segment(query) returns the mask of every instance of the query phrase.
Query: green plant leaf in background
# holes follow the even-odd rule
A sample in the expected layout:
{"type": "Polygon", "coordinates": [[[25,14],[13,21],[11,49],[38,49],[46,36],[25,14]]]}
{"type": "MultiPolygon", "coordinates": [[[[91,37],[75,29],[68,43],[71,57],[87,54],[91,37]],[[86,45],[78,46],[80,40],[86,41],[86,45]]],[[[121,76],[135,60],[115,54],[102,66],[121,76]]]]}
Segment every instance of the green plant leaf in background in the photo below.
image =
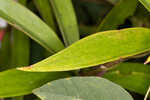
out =
{"type": "Polygon", "coordinates": [[[30,66],[29,67],[19,68],[20,70],[31,71],[40,71],[38,72],[45,71],[63,71],[74,70],[78,69],[91,67],[97,65],[102,64],[113,61],[117,60],[136,55],[142,53],[150,51],[150,43],[149,45],[150,39],[150,29],[144,28],[128,28],[130,29],[117,30],[101,32],[87,37],[75,43],[66,49],[40,62],[30,66]]]}
{"type": "Polygon", "coordinates": [[[139,0],[149,12],[150,12],[150,0],[139,0]]]}
{"type": "MultiPolygon", "coordinates": [[[[139,0],[149,12],[150,12],[150,0],[139,0]]],[[[149,57],[146,62],[145,60],[145,64],[149,63],[150,62],[149,57]]]]}
{"type": "Polygon", "coordinates": [[[7,31],[2,41],[1,40],[0,54],[0,62],[1,68],[0,66],[0,71],[5,70],[9,68],[10,68],[10,59],[11,61],[10,56],[10,52],[11,54],[10,49],[10,31],[7,31]]]}
{"type": "MultiPolygon", "coordinates": [[[[28,66],[30,61],[30,41],[28,37],[22,32],[14,28],[12,28],[12,35],[11,39],[12,37],[11,45],[12,43],[11,48],[12,46],[11,51],[12,51],[11,54],[11,59],[10,63],[11,62],[10,66],[13,68],[14,67],[24,66],[28,66]]],[[[21,97],[13,97],[12,100],[24,100],[24,96],[19,96],[21,97]]],[[[18,0],[19,3],[25,6],[26,6],[27,1],[25,0],[18,0]]]]}
{"type": "Polygon", "coordinates": [[[29,65],[30,51],[30,41],[28,37],[20,31],[15,29],[13,29],[12,32],[13,37],[11,38],[13,38],[12,45],[12,49],[11,64],[11,68],[16,67],[23,66],[27,66],[29,65]]]}
{"type": "Polygon", "coordinates": [[[113,69],[109,71],[105,74],[104,75],[103,77],[108,79],[115,83],[120,85],[126,89],[131,90],[129,91],[135,92],[140,94],[145,95],[148,88],[150,84],[150,70],[149,65],[146,65],[138,63],[122,63],[118,65],[117,64],[116,68],[113,69]]]}
{"type": "Polygon", "coordinates": [[[118,2],[115,6],[108,14],[100,24],[97,29],[97,32],[100,31],[112,30],[117,29],[119,25],[123,24],[124,22],[128,17],[133,15],[135,10],[136,10],[137,5],[138,1],[136,0],[122,0],[118,2]]]}
{"type": "MultiPolygon", "coordinates": [[[[11,66],[16,67],[22,66],[26,66],[29,65],[30,51],[30,41],[28,37],[22,32],[14,28],[12,30],[12,39],[11,43],[12,49],[11,47],[12,52],[11,59],[11,66]]],[[[19,3],[23,5],[26,5],[26,0],[18,0],[19,3]]]]}
{"type": "Polygon", "coordinates": [[[49,0],[33,0],[35,5],[36,5],[37,8],[40,14],[45,22],[46,23],[54,30],[55,30],[56,33],[56,27],[53,14],[51,6],[49,0]]]}
{"type": "Polygon", "coordinates": [[[56,19],[59,25],[59,27],[61,31],[64,41],[66,45],[67,46],[79,40],[79,33],[77,23],[76,18],[73,7],[72,2],[71,0],[50,0],[50,2],[53,8],[54,12],[56,16],[56,19]]]}
{"type": "MultiPolygon", "coordinates": [[[[50,26],[55,32],[58,32],[55,19],[54,20],[54,15],[51,7],[50,2],[49,0],[33,0],[33,1],[35,5],[38,10],[38,11],[40,14],[40,15],[46,24],[50,26]]],[[[45,51],[45,56],[47,57],[51,55],[52,55],[52,53],[47,51],[45,51]]]]}
{"type": "Polygon", "coordinates": [[[33,89],[40,87],[42,85],[43,85],[48,82],[59,78],[67,77],[68,75],[68,73],[67,72],[63,72],[55,73],[57,72],[47,73],[39,73],[19,71],[14,69],[11,70],[0,72],[0,95],[1,99],[3,97],[8,97],[19,96],[31,93],[33,89]]]}
{"type": "Polygon", "coordinates": [[[62,43],[57,36],[55,32],[44,23],[36,16],[31,12],[27,9],[18,3],[12,0],[0,0],[0,17],[1,17],[20,30],[24,32],[30,37],[39,43],[44,47],[49,50],[49,51],[53,53],[58,52],[58,51],[63,49],[64,47],[62,43]]]}
{"type": "Polygon", "coordinates": [[[133,100],[132,98],[124,89],[117,85],[105,79],[96,77],[72,77],[74,78],[69,78],[57,80],[49,83],[33,91],[33,92],[43,100],[133,100]]]}

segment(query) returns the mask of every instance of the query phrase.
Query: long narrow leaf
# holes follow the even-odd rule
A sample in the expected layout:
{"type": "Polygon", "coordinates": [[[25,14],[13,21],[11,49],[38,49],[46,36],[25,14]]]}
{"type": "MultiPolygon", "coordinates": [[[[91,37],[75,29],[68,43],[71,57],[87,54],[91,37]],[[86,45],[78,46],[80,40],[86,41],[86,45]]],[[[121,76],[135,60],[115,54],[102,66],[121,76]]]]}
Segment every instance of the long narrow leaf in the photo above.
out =
{"type": "Polygon", "coordinates": [[[7,31],[4,36],[1,42],[0,53],[0,62],[1,68],[0,66],[0,71],[5,70],[11,67],[10,64],[10,59],[11,61],[10,56],[10,31],[7,31]]]}
{"type": "MultiPolygon", "coordinates": [[[[11,62],[11,66],[15,67],[20,66],[25,66],[29,65],[30,51],[30,41],[28,37],[22,32],[14,28],[12,30],[12,42],[11,40],[12,44],[12,51],[11,62]]],[[[23,5],[26,5],[26,0],[19,0],[18,2],[23,5]]]]}
{"type": "Polygon", "coordinates": [[[53,16],[54,18],[53,13],[51,8],[50,1],[48,0],[34,0],[34,2],[40,13],[43,19],[52,29],[56,31],[56,27],[55,22],[53,16]]]}
{"type": "Polygon", "coordinates": [[[149,45],[150,39],[150,29],[144,28],[128,28],[130,29],[117,30],[101,32],[90,36],[83,39],[75,43],[66,49],[42,61],[36,64],[29,66],[30,67],[21,68],[22,70],[31,71],[63,71],[74,70],[84,68],[86,68],[97,65],[102,64],[113,61],[136,55],[142,53],[150,51],[150,43],[149,45]]]}
{"type": "MultiPolygon", "coordinates": [[[[56,24],[54,19],[54,15],[52,11],[51,4],[50,6],[50,1],[48,0],[33,0],[35,5],[36,5],[37,8],[42,18],[45,22],[45,24],[46,22],[48,26],[49,25],[55,32],[59,32],[57,30],[56,24]]],[[[47,51],[45,51],[45,53],[46,57],[52,55],[52,53],[47,51]]]]}
{"type": "Polygon", "coordinates": [[[150,10],[150,0],[139,0],[144,6],[149,12],[150,10]]]}
{"type": "Polygon", "coordinates": [[[39,43],[44,47],[53,53],[57,52],[65,47],[63,45],[62,43],[57,36],[54,31],[50,28],[44,23],[36,16],[31,12],[27,9],[21,5],[12,0],[0,0],[0,17],[1,17],[6,20],[11,24],[20,30],[24,32],[30,37],[39,43]]]}
{"type": "Polygon", "coordinates": [[[11,63],[12,61],[11,65],[12,67],[25,66],[29,65],[30,50],[30,43],[29,39],[26,35],[19,31],[15,29],[14,28],[12,32],[13,36],[12,47],[12,52],[11,63]]]}
{"type": "MultiPolygon", "coordinates": [[[[25,66],[29,65],[30,53],[30,41],[28,37],[22,32],[14,28],[12,30],[12,36],[13,34],[12,38],[13,38],[11,42],[12,42],[12,46],[11,50],[12,48],[11,61],[11,67],[14,66],[14,67],[21,66],[25,66]]],[[[20,96],[18,97],[13,97],[12,100],[24,100],[24,96],[20,96]]],[[[18,0],[19,3],[23,5],[26,5],[27,1],[28,0],[18,0]]]]}
{"type": "Polygon", "coordinates": [[[115,7],[111,10],[101,23],[98,27],[97,30],[98,31],[112,30],[117,29],[118,26],[124,23],[124,22],[128,17],[133,15],[135,10],[136,10],[137,5],[138,1],[136,0],[123,0],[119,1],[115,7]]]}
{"type": "Polygon", "coordinates": [[[79,33],[77,23],[76,18],[73,7],[72,2],[71,0],[50,0],[52,6],[58,23],[63,36],[64,41],[66,45],[67,46],[75,42],[75,41],[79,40],[79,33]]]}
{"type": "Polygon", "coordinates": [[[45,84],[50,81],[60,78],[62,78],[68,76],[68,73],[67,72],[51,73],[38,73],[28,72],[20,71],[13,69],[11,70],[0,72],[0,97],[6,97],[19,96],[31,93],[33,89],[37,88],[45,84]]]}

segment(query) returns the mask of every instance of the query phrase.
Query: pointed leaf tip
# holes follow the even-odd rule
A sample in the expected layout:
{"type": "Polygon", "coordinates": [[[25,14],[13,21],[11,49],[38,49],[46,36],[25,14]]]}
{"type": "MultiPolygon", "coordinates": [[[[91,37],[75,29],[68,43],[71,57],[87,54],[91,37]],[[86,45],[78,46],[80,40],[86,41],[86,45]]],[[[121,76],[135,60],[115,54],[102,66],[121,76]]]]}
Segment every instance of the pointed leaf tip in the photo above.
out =
{"type": "Polygon", "coordinates": [[[145,64],[146,64],[150,63],[150,55],[144,63],[145,64]]]}

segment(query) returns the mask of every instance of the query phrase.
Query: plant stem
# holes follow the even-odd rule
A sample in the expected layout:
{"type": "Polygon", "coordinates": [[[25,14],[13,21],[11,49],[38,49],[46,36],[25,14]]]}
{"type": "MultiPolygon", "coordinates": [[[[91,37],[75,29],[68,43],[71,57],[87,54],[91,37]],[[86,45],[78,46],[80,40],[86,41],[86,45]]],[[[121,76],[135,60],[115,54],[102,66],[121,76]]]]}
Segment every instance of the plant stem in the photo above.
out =
{"type": "Polygon", "coordinates": [[[144,100],[147,100],[148,96],[150,92],[150,85],[148,89],[148,90],[145,96],[144,100]]]}

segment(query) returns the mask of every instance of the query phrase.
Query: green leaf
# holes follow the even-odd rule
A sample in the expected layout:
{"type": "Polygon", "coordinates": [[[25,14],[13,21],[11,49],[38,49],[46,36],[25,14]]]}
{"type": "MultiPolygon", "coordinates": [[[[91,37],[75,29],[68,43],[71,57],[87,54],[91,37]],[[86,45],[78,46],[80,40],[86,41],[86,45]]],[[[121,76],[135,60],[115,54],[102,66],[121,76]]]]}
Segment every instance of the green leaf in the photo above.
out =
{"type": "Polygon", "coordinates": [[[150,66],[148,65],[146,65],[138,63],[124,63],[117,65],[116,68],[113,69],[108,72],[109,73],[104,74],[104,76],[103,77],[108,79],[116,83],[117,84],[118,84],[131,91],[141,94],[145,95],[148,88],[150,84],[150,66]]]}
{"type": "Polygon", "coordinates": [[[149,51],[150,51],[150,43],[149,45],[150,39],[150,29],[144,28],[128,28],[130,29],[117,30],[101,32],[87,37],[75,43],[66,49],[61,51],[58,53],[38,63],[25,68],[20,68],[20,70],[31,71],[62,71],[75,70],[83,68],[86,68],[97,65],[102,64],[113,61],[136,55],[142,53],[149,51]]]}
{"type": "Polygon", "coordinates": [[[72,2],[71,0],[50,0],[52,6],[55,14],[56,16],[57,21],[59,25],[59,27],[61,31],[64,41],[66,45],[67,46],[79,40],[79,33],[77,23],[76,18],[73,7],[72,2]]]}
{"type": "MultiPolygon", "coordinates": [[[[12,68],[22,66],[27,66],[29,65],[30,53],[30,41],[28,37],[22,32],[14,28],[12,28],[12,34],[10,35],[12,35],[11,39],[12,38],[11,44],[12,44],[11,52],[12,50],[11,54],[12,52],[11,57],[11,66],[12,68]]],[[[26,2],[28,1],[24,0],[19,0],[18,2],[23,5],[26,5],[26,2]]]]}
{"type": "Polygon", "coordinates": [[[13,69],[11,70],[0,72],[0,97],[3,98],[1,97],[6,97],[19,96],[31,93],[33,89],[37,88],[50,81],[60,78],[68,76],[68,73],[67,72],[63,72],[55,73],[57,72],[49,73],[40,73],[26,72],[13,69]]]}
{"type": "Polygon", "coordinates": [[[144,64],[148,64],[150,61],[150,55],[145,62],[144,63],[144,64]]]}
{"type": "Polygon", "coordinates": [[[12,25],[25,33],[30,37],[36,41],[44,47],[53,53],[54,53],[64,48],[63,44],[62,43],[57,36],[54,31],[50,28],[44,23],[36,16],[30,11],[18,3],[13,0],[0,0],[0,17],[1,17],[7,21],[12,25]]]}
{"type": "Polygon", "coordinates": [[[135,10],[136,10],[137,5],[138,1],[136,0],[123,0],[119,1],[116,5],[108,14],[101,23],[98,27],[97,30],[98,31],[112,30],[117,29],[119,25],[123,24],[124,22],[128,17],[133,15],[135,10]]]}
{"type": "Polygon", "coordinates": [[[11,48],[10,43],[11,45],[10,40],[10,33],[11,32],[7,31],[4,36],[4,37],[1,42],[0,53],[0,62],[1,68],[0,66],[0,71],[5,70],[9,68],[10,68],[10,55],[11,51],[10,53],[10,46],[11,48]]]}
{"type": "Polygon", "coordinates": [[[131,96],[122,88],[119,86],[105,79],[96,77],[75,77],[73,78],[69,78],[57,80],[49,83],[33,91],[36,95],[37,95],[43,100],[133,100],[131,96]]]}
{"type": "MultiPolygon", "coordinates": [[[[50,1],[48,0],[33,0],[34,3],[40,14],[42,18],[45,22],[45,23],[51,27],[55,32],[58,32],[56,24],[56,21],[54,19],[54,15],[52,11],[51,4],[50,6],[50,1]]],[[[52,55],[52,53],[51,52],[45,51],[45,56],[48,57],[52,55]]]]}
{"type": "Polygon", "coordinates": [[[30,41],[28,37],[20,31],[15,29],[13,29],[12,32],[13,38],[12,36],[13,40],[11,41],[12,45],[12,51],[11,62],[11,66],[14,67],[27,66],[29,65],[30,51],[30,41]]]}
{"type": "Polygon", "coordinates": [[[139,0],[144,6],[149,12],[150,10],[150,0],[139,0]]]}
{"type": "Polygon", "coordinates": [[[36,5],[37,9],[39,10],[40,14],[45,22],[46,23],[54,30],[56,31],[56,27],[55,22],[53,16],[53,14],[49,0],[33,0],[35,5],[36,5]]]}
{"type": "MultiPolygon", "coordinates": [[[[12,47],[11,50],[12,48],[11,61],[11,66],[17,67],[18,66],[25,66],[29,65],[30,55],[30,41],[28,37],[22,32],[14,28],[12,30],[12,38],[13,38],[11,42],[12,43],[12,47]]],[[[10,98],[13,100],[24,100],[24,96],[19,96],[15,97],[10,98]]],[[[19,3],[23,5],[26,5],[27,1],[25,0],[18,0],[19,3]]]]}

